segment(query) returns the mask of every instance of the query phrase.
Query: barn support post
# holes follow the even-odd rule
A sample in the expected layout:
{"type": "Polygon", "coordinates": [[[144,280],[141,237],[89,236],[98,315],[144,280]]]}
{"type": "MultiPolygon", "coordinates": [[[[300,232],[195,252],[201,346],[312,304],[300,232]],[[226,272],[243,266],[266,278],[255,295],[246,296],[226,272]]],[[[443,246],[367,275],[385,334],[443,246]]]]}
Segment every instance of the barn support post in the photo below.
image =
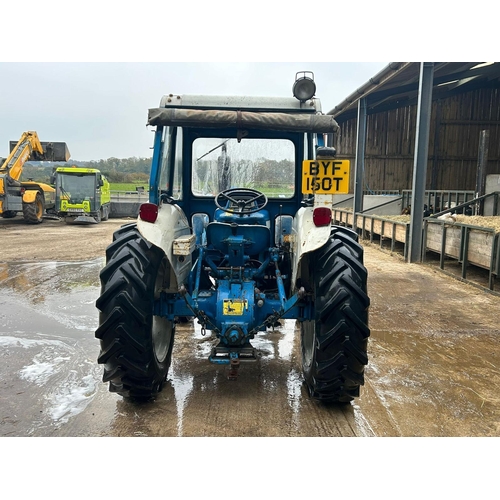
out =
{"type": "Polygon", "coordinates": [[[355,214],[362,211],[363,199],[364,170],[365,160],[367,111],[366,98],[361,98],[358,102],[358,116],[357,125],[356,146],[355,169],[354,189],[353,212],[353,229],[357,231],[357,223],[355,214]]]}
{"type": "MultiPolygon", "coordinates": [[[[436,120],[434,126],[434,150],[432,154],[432,162],[431,179],[430,190],[437,190],[438,183],[439,161],[440,139],[441,120],[442,114],[442,100],[438,99],[436,106],[436,120]]],[[[430,201],[427,205],[430,206],[430,201]]]]}
{"type": "MultiPolygon", "coordinates": [[[[476,183],[476,199],[485,194],[485,175],[488,159],[489,137],[489,130],[482,130],[480,134],[478,156],[478,161],[476,183]]],[[[476,206],[476,214],[482,216],[484,213],[484,200],[480,200],[476,206]]]]}
{"type": "Polygon", "coordinates": [[[408,257],[408,263],[421,262],[422,258],[422,249],[423,215],[428,156],[432,99],[433,80],[434,72],[434,63],[423,62],[420,66],[419,89],[417,111],[417,125],[415,145],[412,194],[410,228],[410,241],[408,257]]]}

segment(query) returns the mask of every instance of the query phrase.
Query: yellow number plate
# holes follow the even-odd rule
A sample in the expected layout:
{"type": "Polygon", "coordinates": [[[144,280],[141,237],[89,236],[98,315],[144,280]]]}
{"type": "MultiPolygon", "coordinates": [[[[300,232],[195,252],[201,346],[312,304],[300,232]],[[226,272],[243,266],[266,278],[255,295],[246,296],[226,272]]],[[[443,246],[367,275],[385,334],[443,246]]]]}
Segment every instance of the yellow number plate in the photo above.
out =
{"type": "Polygon", "coordinates": [[[302,183],[302,192],[305,194],[349,194],[350,160],[325,160],[319,159],[317,160],[306,160],[303,162],[302,183]]]}
{"type": "Polygon", "coordinates": [[[223,315],[244,315],[244,308],[246,307],[247,301],[245,300],[223,300],[223,315]]]}

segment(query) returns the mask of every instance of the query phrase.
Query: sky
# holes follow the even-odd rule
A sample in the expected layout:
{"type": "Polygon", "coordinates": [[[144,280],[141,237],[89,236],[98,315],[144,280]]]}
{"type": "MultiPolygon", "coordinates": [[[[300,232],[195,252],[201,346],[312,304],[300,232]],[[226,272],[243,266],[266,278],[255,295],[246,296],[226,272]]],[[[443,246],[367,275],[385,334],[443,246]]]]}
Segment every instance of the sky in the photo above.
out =
{"type": "Polygon", "coordinates": [[[8,155],[9,141],[17,140],[27,130],[37,131],[41,141],[66,142],[73,160],[86,161],[111,158],[151,157],[153,138],[152,129],[146,127],[148,109],[158,106],[162,96],[169,93],[226,95],[291,96],[295,73],[312,70],[324,113],[328,112],[392,61],[498,61],[495,16],[483,16],[480,9],[464,16],[462,9],[450,9],[448,2],[421,1],[402,16],[399,2],[395,0],[359,1],[355,4],[319,0],[305,4],[254,0],[250,5],[228,0],[174,4],[158,0],[125,5],[117,0],[88,0],[83,4],[70,4],[61,0],[24,0],[21,13],[18,3],[10,2],[2,7],[2,37],[0,45],[0,157],[8,155]],[[480,18],[481,38],[466,36],[459,31],[477,25],[480,18]]]}
{"type": "Polygon", "coordinates": [[[152,156],[153,127],[146,127],[148,108],[158,107],[163,94],[255,95],[260,96],[292,97],[292,88],[297,72],[312,70],[317,88],[316,95],[321,101],[323,112],[328,112],[387,65],[387,62],[72,62],[0,62],[0,116],[8,118],[0,120],[0,157],[8,155],[9,141],[17,141],[24,131],[35,130],[41,141],[66,142],[73,160],[86,161],[111,158],[148,157],[152,156]]]}

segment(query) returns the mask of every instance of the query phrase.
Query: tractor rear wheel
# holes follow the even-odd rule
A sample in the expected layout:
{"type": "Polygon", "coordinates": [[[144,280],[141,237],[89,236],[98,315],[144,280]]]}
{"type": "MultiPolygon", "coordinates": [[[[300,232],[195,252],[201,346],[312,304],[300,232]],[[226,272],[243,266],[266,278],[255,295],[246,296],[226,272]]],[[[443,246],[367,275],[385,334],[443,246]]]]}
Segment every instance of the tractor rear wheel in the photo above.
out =
{"type": "Polygon", "coordinates": [[[37,224],[42,222],[45,209],[45,203],[43,195],[41,193],[37,193],[34,202],[28,203],[23,203],[23,214],[25,219],[28,223],[37,224]]]}
{"type": "Polygon", "coordinates": [[[100,341],[101,348],[97,363],[104,364],[103,382],[109,382],[109,390],[127,398],[148,399],[161,391],[170,366],[175,330],[174,322],[154,314],[154,302],[169,284],[168,263],[162,250],[145,240],[137,229],[136,224],[129,224],[116,231],[113,237],[113,243],[106,249],[106,266],[100,271],[101,293],[95,304],[100,311],[99,322],[95,335],[100,341]]]}
{"type": "Polygon", "coordinates": [[[367,354],[367,344],[370,333],[368,325],[368,315],[369,299],[367,293],[367,271],[363,264],[363,248],[357,241],[357,234],[344,227],[333,227],[329,241],[309,257],[309,274],[310,280],[308,288],[312,291],[314,300],[314,320],[301,322],[301,331],[302,368],[306,385],[312,398],[325,402],[347,403],[359,395],[360,386],[364,384],[364,368],[368,361],[367,354]]]}

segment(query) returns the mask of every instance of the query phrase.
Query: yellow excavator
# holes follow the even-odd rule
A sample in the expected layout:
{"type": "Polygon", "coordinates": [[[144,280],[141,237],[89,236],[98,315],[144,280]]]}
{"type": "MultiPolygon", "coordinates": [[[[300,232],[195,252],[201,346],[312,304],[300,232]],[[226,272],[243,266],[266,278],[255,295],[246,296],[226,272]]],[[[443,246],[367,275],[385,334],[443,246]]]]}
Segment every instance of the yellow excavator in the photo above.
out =
{"type": "Polygon", "coordinates": [[[55,207],[55,189],[47,184],[30,181],[20,181],[24,165],[28,161],[69,161],[70,155],[66,143],[62,142],[41,142],[36,132],[28,131],[23,133],[18,142],[10,142],[11,153],[0,165],[0,217],[5,218],[13,218],[21,211],[26,221],[33,224],[42,223],[44,215],[55,207]]]}

